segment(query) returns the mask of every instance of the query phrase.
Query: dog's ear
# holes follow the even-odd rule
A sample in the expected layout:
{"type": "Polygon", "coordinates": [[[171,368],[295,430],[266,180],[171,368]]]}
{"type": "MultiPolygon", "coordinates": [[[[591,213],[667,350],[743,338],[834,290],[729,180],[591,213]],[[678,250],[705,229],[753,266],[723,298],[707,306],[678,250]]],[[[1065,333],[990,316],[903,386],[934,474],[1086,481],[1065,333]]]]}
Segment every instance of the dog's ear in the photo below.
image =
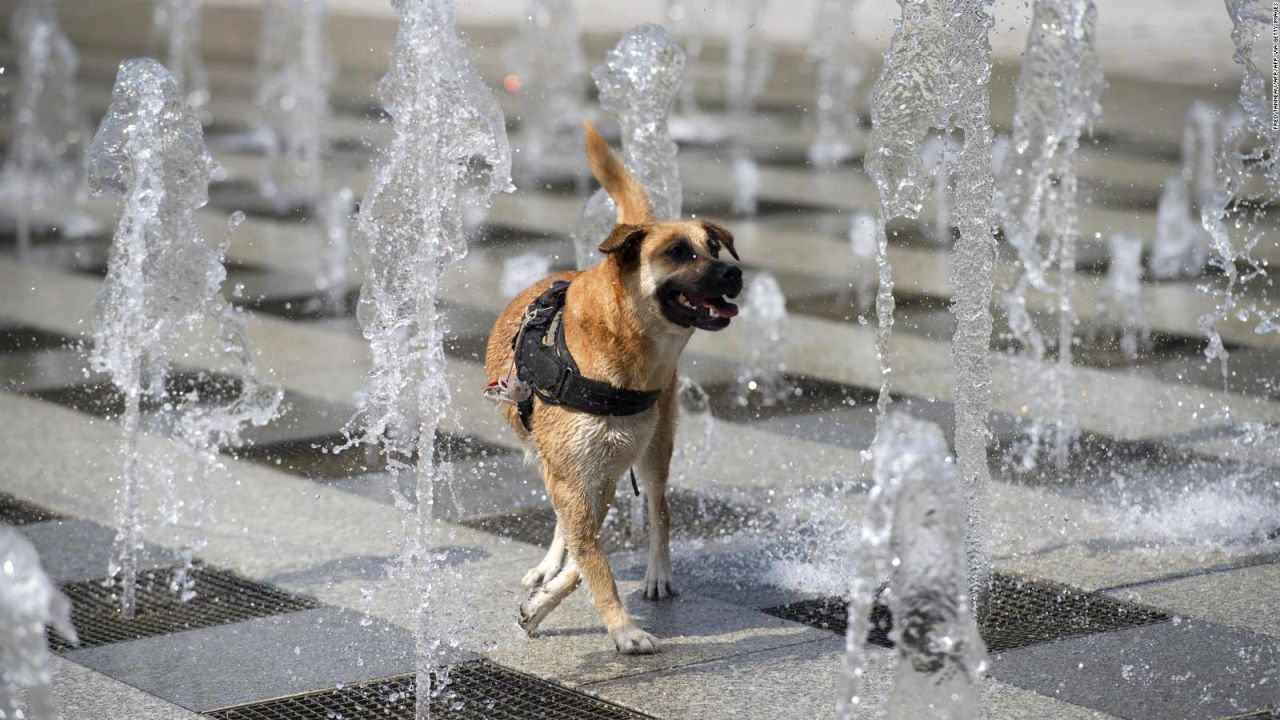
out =
{"type": "Polygon", "coordinates": [[[654,220],[651,205],[642,185],[626,166],[618,155],[599,134],[591,121],[584,121],[584,144],[588,161],[594,176],[617,205],[616,221],[620,224],[634,224],[654,220]]]}
{"type": "Polygon", "coordinates": [[[702,225],[709,239],[717,242],[727,249],[735,261],[741,262],[734,245],[734,239],[732,235],[726,228],[711,222],[703,221],[702,225]]]}
{"type": "Polygon", "coordinates": [[[620,224],[614,227],[608,237],[598,246],[598,250],[602,253],[615,256],[625,264],[636,256],[639,247],[647,232],[647,228],[642,225],[620,224]]]}

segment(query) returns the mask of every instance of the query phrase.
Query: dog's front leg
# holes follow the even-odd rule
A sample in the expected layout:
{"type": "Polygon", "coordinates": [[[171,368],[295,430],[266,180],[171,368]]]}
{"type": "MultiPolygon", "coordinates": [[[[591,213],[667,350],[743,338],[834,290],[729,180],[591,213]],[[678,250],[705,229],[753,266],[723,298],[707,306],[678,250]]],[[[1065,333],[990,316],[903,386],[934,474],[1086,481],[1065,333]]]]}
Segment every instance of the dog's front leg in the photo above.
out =
{"type": "MultiPolygon", "coordinates": [[[[569,566],[575,566],[587,583],[594,603],[618,651],[624,654],[651,654],[659,651],[658,641],[650,634],[637,627],[620,599],[616,583],[598,538],[598,534],[608,508],[607,501],[593,503],[584,484],[574,478],[566,482],[548,482],[553,491],[553,500],[570,557],[569,566]]],[[[604,498],[611,498],[615,482],[604,487],[591,490],[604,498]],[[598,494],[599,489],[607,490],[598,494]]],[[[558,575],[550,584],[558,585],[561,579],[558,575]]]]}
{"type": "Polygon", "coordinates": [[[663,393],[659,401],[659,419],[655,432],[638,465],[639,474],[643,481],[648,508],[648,560],[644,584],[644,595],[648,600],[668,599],[676,594],[672,579],[672,568],[670,556],[670,518],[666,495],[666,489],[674,443],[676,399],[674,381],[663,393]]]}

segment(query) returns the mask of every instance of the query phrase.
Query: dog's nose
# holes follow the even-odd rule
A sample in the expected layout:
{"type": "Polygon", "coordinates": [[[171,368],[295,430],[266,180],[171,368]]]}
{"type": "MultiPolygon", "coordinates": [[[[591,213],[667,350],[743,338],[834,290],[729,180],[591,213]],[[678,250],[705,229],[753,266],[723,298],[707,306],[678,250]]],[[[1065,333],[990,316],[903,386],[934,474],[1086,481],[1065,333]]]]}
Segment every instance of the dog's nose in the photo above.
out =
{"type": "Polygon", "coordinates": [[[730,265],[726,263],[719,263],[715,269],[714,272],[717,279],[741,286],[742,272],[741,268],[735,265],[730,265]]]}

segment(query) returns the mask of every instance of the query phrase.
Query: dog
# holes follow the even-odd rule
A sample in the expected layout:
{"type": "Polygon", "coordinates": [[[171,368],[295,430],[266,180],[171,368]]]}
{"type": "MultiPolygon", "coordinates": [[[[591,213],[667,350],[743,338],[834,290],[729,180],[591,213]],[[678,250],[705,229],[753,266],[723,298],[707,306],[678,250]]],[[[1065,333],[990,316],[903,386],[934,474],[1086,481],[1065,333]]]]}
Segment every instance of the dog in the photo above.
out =
{"type": "Polygon", "coordinates": [[[587,270],[562,272],[539,281],[516,296],[498,316],[487,344],[485,368],[492,387],[516,368],[514,347],[532,307],[557,282],[568,281],[559,318],[565,345],[581,376],[627,393],[657,396],[651,407],[632,414],[595,414],[545,400],[546,394],[533,393],[529,419],[512,402],[498,405],[526,448],[526,458],[537,463],[556,513],[556,528],[547,556],[522,579],[529,596],[519,608],[519,623],[531,636],[551,611],[585,579],[598,613],[620,654],[658,653],[659,641],[636,625],[624,606],[598,536],[619,479],[629,468],[640,475],[647,498],[649,537],[644,596],[653,601],[674,596],[669,548],[670,519],[665,494],[677,415],[676,374],[680,355],[695,330],[722,331],[737,313],[737,306],[727,300],[740,294],[744,283],[732,234],[722,226],[701,220],[655,220],[645,189],[589,121],[584,123],[585,150],[593,175],[617,205],[617,224],[597,247],[604,256],[587,270]]]}

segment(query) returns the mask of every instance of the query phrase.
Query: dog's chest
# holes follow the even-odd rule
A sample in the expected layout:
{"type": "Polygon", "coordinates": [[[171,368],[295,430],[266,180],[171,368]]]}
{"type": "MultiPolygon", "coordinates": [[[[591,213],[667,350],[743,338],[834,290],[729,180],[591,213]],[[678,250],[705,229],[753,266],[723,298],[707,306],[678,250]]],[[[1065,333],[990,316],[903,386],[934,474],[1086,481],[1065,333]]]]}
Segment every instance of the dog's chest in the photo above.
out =
{"type": "Polygon", "coordinates": [[[593,472],[607,471],[611,474],[623,467],[631,465],[641,450],[648,445],[656,425],[657,414],[654,408],[635,415],[616,417],[583,414],[576,417],[571,440],[572,455],[581,468],[593,472]]]}

